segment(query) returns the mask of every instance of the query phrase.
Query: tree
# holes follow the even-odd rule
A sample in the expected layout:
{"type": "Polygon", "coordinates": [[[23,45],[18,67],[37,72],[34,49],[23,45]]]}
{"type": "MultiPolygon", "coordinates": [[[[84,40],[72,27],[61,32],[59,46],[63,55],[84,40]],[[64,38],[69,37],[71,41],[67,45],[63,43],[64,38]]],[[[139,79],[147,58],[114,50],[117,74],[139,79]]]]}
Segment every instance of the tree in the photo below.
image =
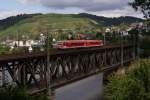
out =
{"type": "Polygon", "coordinates": [[[144,15],[145,18],[150,19],[150,0],[134,0],[134,1],[129,3],[129,5],[130,5],[136,10],[137,10],[141,11],[144,15]]]}

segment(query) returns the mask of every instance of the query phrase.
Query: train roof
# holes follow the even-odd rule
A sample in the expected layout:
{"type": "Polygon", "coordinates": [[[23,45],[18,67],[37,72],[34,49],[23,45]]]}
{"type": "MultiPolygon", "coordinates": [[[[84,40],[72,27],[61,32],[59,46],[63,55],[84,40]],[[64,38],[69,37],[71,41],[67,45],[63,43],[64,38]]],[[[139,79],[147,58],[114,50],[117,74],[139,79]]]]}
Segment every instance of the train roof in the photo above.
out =
{"type": "Polygon", "coordinates": [[[60,42],[101,42],[103,40],[65,40],[63,41],[57,41],[60,42]]]}

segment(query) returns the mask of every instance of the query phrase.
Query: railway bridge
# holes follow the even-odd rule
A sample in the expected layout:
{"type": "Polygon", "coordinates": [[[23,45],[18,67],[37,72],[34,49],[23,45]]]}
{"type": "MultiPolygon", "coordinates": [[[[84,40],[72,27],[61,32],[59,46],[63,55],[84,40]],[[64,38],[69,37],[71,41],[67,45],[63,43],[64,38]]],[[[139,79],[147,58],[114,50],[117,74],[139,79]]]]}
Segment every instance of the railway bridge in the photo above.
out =
{"type": "Polygon", "coordinates": [[[51,88],[52,90],[71,83],[85,78],[99,73],[103,71],[108,71],[112,69],[115,69],[127,63],[130,63],[135,57],[135,46],[133,45],[113,45],[111,46],[94,47],[90,48],[71,49],[63,50],[55,49],[51,49],[49,54],[48,56],[50,57],[48,65],[47,64],[47,53],[45,52],[25,53],[20,54],[4,55],[0,55],[0,68],[2,72],[2,75],[3,83],[7,83],[7,81],[11,81],[12,82],[16,85],[20,87],[24,86],[28,89],[31,94],[36,94],[42,92],[51,88]]]}

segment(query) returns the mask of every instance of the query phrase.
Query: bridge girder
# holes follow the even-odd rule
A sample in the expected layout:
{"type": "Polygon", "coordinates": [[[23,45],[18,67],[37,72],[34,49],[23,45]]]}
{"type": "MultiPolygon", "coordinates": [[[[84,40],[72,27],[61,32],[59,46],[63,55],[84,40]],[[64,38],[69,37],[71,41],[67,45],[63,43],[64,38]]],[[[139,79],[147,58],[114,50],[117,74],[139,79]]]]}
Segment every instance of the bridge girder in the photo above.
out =
{"type": "MultiPolygon", "coordinates": [[[[60,51],[52,54],[50,54],[50,60],[51,82],[51,86],[52,88],[56,88],[64,85],[69,83],[89,76],[100,72],[106,69],[116,67],[121,65],[121,50],[122,50],[120,46],[115,46],[110,48],[106,47],[96,48],[92,48],[81,50],[65,50],[58,50],[60,51]]],[[[43,90],[47,88],[47,80],[46,73],[48,69],[47,70],[46,59],[46,53],[41,53],[41,55],[37,54],[33,54],[33,56],[27,56],[29,55],[23,56],[19,56],[19,58],[15,58],[14,55],[8,59],[0,59],[0,67],[4,69],[6,71],[8,71],[9,75],[14,83],[18,86],[22,87],[23,86],[27,87],[31,92],[32,93],[36,90],[43,90]]],[[[131,61],[134,57],[134,47],[130,45],[123,47],[123,62],[126,63],[131,61]]]]}

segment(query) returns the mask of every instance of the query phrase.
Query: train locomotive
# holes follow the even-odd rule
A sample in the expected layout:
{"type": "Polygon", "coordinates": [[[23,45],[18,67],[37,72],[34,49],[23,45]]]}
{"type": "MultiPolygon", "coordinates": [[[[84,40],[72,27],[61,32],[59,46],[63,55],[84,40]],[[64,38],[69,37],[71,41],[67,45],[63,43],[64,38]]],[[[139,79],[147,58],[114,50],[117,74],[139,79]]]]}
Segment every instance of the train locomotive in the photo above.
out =
{"type": "Polygon", "coordinates": [[[104,46],[103,45],[103,41],[101,40],[65,40],[63,41],[59,41],[53,44],[53,48],[64,49],[79,48],[94,47],[104,46]]]}

